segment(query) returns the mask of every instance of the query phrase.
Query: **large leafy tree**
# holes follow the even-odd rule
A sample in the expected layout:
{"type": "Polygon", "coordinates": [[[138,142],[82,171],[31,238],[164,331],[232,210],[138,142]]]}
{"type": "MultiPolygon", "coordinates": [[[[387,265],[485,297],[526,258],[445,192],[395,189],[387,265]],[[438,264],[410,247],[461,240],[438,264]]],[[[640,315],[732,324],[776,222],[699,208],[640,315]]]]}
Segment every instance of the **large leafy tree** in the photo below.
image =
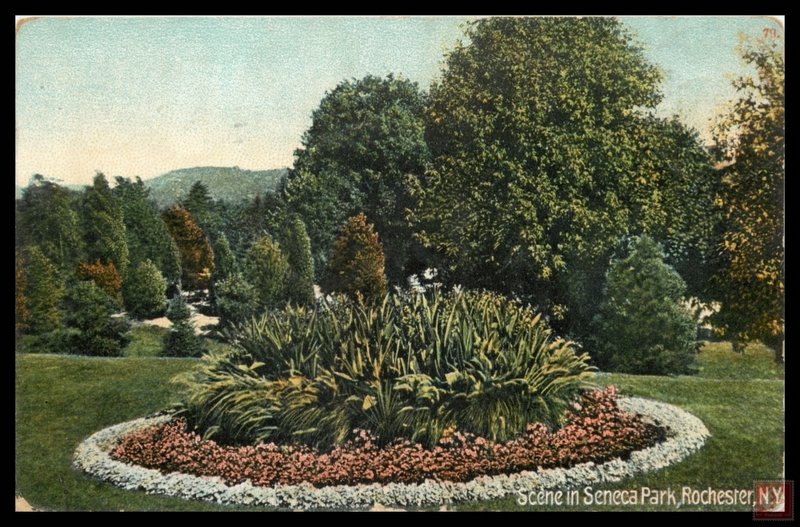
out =
{"type": "Polygon", "coordinates": [[[755,68],[756,75],[742,77],[733,82],[740,96],[720,118],[715,129],[715,138],[720,159],[727,167],[722,170],[722,183],[717,203],[723,215],[721,238],[718,248],[718,269],[712,281],[712,295],[722,304],[713,322],[739,345],[749,340],[759,339],[779,350],[784,334],[784,290],[785,268],[784,229],[785,139],[784,134],[785,71],[782,45],[777,41],[746,44],[742,50],[744,59],[755,68]]]}
{"type": "Polygon", "coordinates": [[[117,177],[115,187],[112,192],[117,198],[122,208],[129,254],[130,264],[136,266],[148,259],[152,261],[169,281],[176,282],[181,276],[180,255],[177,247],[160,216],[156,204],[149,196],[150,192],[138,176],[134,182],[127,178],[117,177]]]}
{"type": "Polygon", "coordinates": [[[213,250],[205,234],[195,222],[187,210],[180,205],[176,205],[163,212],[161,216],[177,246],[180,254],[182,273],[182,284],[188,290],[196,290],[208,287],[214,268],[214,255],[213,250]]]}
{"type": "Polygon", "coordinates": [[[22,198],[17,201],[16,244],[19,248],[29,245],[37,245],[45,256],[63,271],[72,272],[84,256],[84,246],[81,234],[76,194],[38,174],[33,177],[31,184],[23,190],[22,198]]]}
{"type": "Polygon", "coordinates": [[[584,334],[594,308],[585,301],[598,299],[609,258],[623,237],[648,232],[665,245],[676,263],[705,254],[697,241],[707,239],[710,223],[703,218],[713,198],[708,154],[699,145],[696,135],[674,120],[656,119],[651,111],[660,99],[660,72],[648,62],[623,26],[613,18],[495,18],[476,21],[467,28],[468,44],[459,43],[449,55],[441,79],[431,87],[426,134],[433,158],[432,167],[413,187],[419,202],[412,217],[419,239],[442,256],[447,280],[518,295],[548,310],[562,331],[584,334]]]}
{"type": "Polygon", "coordinates": [[[349,217],[362,212],[375,222],[375,227],[384,243],[387,257],[387,272],[391,280],[399,282],[407,271],[409,257],[418,252],[406,220],[406,210],[414,206],[407,185],[407,176],[421,173],[429,155],[424,136],[423,116],[425,100],[415,83],[390,76],[383,78],[368,76],[360,80],[344,81],[326,95],[312,115],[312,127],[303,135],[302,148],[295,152],[295,163],[285,190],[286,199],[290,207],[304,218],[310,237],[317,270],[322,269],[338,228],[349,217]]]}
{"type": "Polygon", "coordinates": [[[122,208],[119,201],[113,194],[105,177],[102,173],[97,173],[94,178],[93,185],[86,188],[83,196],[81,212],[83,229],[87,252],[87,261],[112,262],[121,275],[125,276],[129,262],[129,254],[122,208]]]}

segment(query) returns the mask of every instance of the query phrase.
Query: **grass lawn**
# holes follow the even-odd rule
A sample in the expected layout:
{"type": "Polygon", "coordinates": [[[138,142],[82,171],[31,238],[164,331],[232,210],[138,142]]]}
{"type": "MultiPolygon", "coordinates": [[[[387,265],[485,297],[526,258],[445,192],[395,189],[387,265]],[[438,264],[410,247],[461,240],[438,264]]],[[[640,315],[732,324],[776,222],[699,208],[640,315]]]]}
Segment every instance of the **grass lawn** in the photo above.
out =
{"type": "MultiPolygon", "coordinates": [[[[71,469],[71,457],[80,440],[106,426],[138,417],[167,407],[175,390],[169,379],[193,366],[195,359],[171,359],[149,356],[160,338],[156,331],[138,331],[124,358],[107,358],[22,354],[16,354],[16,459],[15,490],[38,510],[240,510],[235,508],[126,491],[93,480],[71,469]]],[[[672,488],[679,493],[682,487],[751,490],[753,479],[779,479],[782,468],[784,418],[782,370],[774,366],[769,349],[751,346],[744,356],[734,355],[726,343],[707,344],[697,359],[702,371],[697,377],[668,377],[598,374],[597,384],[615,384],[626,394],[648,397],[678,405],[701,418],[713,435],[703,449],[678,465],[616,484],[598,485],[594,489],[672,488]]],[[[451,507],[461,510],[564,510],[570,507],[519,507],[513,497],[502,500],[464,504],[451,507]]],[[[674,510],[674,506],[646,506],[633,507],[593,506],[590,510],[674,510]]],[[[683,508],[693,510],[732,510],[728,507],[697,506],[683,508]]]]}

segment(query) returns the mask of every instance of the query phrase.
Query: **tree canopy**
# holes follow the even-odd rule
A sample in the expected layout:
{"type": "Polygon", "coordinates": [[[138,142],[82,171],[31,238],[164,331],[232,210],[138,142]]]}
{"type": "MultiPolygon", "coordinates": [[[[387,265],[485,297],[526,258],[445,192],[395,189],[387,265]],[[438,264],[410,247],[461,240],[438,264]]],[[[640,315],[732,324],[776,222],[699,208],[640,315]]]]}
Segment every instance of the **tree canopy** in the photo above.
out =
{"type": "Polygon", "coordinates": [[[37,245],[45,256],[63,271],[71,272],[84,258],[84,245],[79,222],[77,198],[80,194],[71,191],[37,174],[33,178],[31,184],[23,190],[22,198],[17,203],[16,240],[17,247],[23,247],[27,245],[37,245]]]}
{"type": "Polygon", "coordinates": [[[759,339],[779,350],[784,334],[784,283],[785,279],[784,214],[785,159],[784,106],[785,66],[781,41],[748,43],[742,50],[743,58],[756,69],[756,76],[743,76],[733,83],[740,96],[717,121],[715,133],[719,161],[728,166],[722,170],[722,184],[716,202],[723,215],[720,243],[717,248],[718,269],[712,280],[712,297],[721,302],[721,309],[712,321],[727,335],[740,342],[759,339]]]}
{"type": "Polygon", "coordinates": [[[185,288],[189,290],[208,288],[214,268],[214,255],[213,250],[205,234],[195,222],[187,210],[178,204],[163,212],[162,217],[167,228],[175,242],[180,253],[182,272],[182,282],[185,288]]]}
{"type": "Polygon", "coordinates": [[[312,126],[303,134],[302,147],[295,152],[295,163],[285,190],[286,199],[291,209],[300,214],[304,220],[310,237],[317,269],[322,270],[336,234],[336,229],[349,217],[362,212],[375,222],[375,228],[384,241],[387,258],[387,271],[392,281],[401,281],[407,272],[405,268],[410,255],[417,251],[406,218],[406,210],[414,207],[407,185],[408,175],[420,175],[429,156],[424,134],[424,115],[425,100],[416,83],[389,75],[385,78],[369,76],[359,80],[344,81],[326,95],[312,115],[312,126]]]}
{"type": "Polygon", "coordinates": [[[125,276],[129,262],[129,252],[126,237],[126,230],[123,217],[123,212],[119,202],[113,194],[105,177],[102,173],[97,173],[94,178],[92,186],[87,187],[83,194],[82,207],[82,222],[87,253],[87,261],[112,262],[121,275],[125,276]]]}
{"type": "Polygon", "coordinates": [[[467,30],[468,43],[459,43],[448,57],[440,80],[431,87],[426,132],[433,165],[412,187],[419,202],[412,217],[419,240],[439,253],[447,281],[522,296],[549,312],[561,331],[584,332],[592,313],[579,313],[586,299],[597,299],[610,256],[626,235],[651,234],[667,247],[677,264],[688,257],[705,255],[701,242],[709,236],[711,222],[702,219],[714,195],[708,154],[699,144],[696,134],[674,120],[657,119],[652,110],[660,99],[660,71],[646,61],[640,48],[619,22],[611,18],[494,18],[475,21],[467,30]]]}
{"type": "Polygon", "coordinates": [[[180,255],[176,245],[160,216],[154,201],[150,197],[150,191],[138,177],[133,181],[127,178],[117,177],[113,192],[122,207],[129,253],[130,265],[135,266],[148,259],[152,261],[169,281],[176,282],[181,276],[180,255]]]}

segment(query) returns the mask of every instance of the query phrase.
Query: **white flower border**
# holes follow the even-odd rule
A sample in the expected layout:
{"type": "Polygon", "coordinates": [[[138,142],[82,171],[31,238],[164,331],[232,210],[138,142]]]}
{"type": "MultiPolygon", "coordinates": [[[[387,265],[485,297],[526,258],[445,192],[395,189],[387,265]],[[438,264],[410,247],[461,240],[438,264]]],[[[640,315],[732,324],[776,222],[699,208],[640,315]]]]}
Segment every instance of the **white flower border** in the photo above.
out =
{"type": "Polygon", "coordinates": [[[634,412],[669,428],[668,438],[655,446],[632,453],[627,461],[618,458],[599,464],[588,462],[568,468],[543,469],[506,475],[484,476],[462,483],[428,480],[420,484],[363,484],[351,486],[341,485],[317,488],[307,484],[260,487],[247,482],[232,486],[216,477],[202,477],[179,473],[162,474],[157,470],[126,464],[111,458],[109,452],[121,437],[136,430],[167,422],[173,418],[169,415],[141,418],[106,428],[85,439],[76,449],[73,466],[93,476],[125,489],[225,504],[297,509],[358,509],[371,507],[375,504],[402,506],[430,506],[448,503],[497,499],[510,495],[548,489],[563,489],[617,481],[645,472],[651,472],[679,462],[702,447],[710,433],[698,418],[676,406],[648,399],[625,397],[618,400],[619,406],[626,411],[634,412]]]}

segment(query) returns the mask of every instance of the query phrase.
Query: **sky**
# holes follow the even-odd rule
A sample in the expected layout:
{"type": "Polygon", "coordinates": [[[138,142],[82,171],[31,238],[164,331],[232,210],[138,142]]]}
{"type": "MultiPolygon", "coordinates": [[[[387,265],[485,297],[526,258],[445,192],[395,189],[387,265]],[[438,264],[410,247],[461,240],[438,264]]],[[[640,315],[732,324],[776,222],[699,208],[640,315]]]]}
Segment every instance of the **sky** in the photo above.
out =
{"type": "MultiPolygon", "coordinates": [[[[197,166],[234,166],[255,170],[290,166],[313,111],[327,92],[343,80],[391,73],[417,82],[425,90],[439,73],[444,53],[457,42],[467,17],[210,17],[66,18],[53,17],[30,20],[16,31],[16,184],[24,187],[35,172],[71,184],[89,184],[96,171],[115,176],[151,178],[175,169],[197,166]]],[[[657,111],[667,116],[675,113],[702,133],[721,104],[735,95],[729,81],[746,70],[735,50],[741,33],[753,37],[763,36],[765,27],[778,27],[771,19],[754,17],[622,18],[645,48],[646,57],[664,71],[664,99],[657,111]]]]}

